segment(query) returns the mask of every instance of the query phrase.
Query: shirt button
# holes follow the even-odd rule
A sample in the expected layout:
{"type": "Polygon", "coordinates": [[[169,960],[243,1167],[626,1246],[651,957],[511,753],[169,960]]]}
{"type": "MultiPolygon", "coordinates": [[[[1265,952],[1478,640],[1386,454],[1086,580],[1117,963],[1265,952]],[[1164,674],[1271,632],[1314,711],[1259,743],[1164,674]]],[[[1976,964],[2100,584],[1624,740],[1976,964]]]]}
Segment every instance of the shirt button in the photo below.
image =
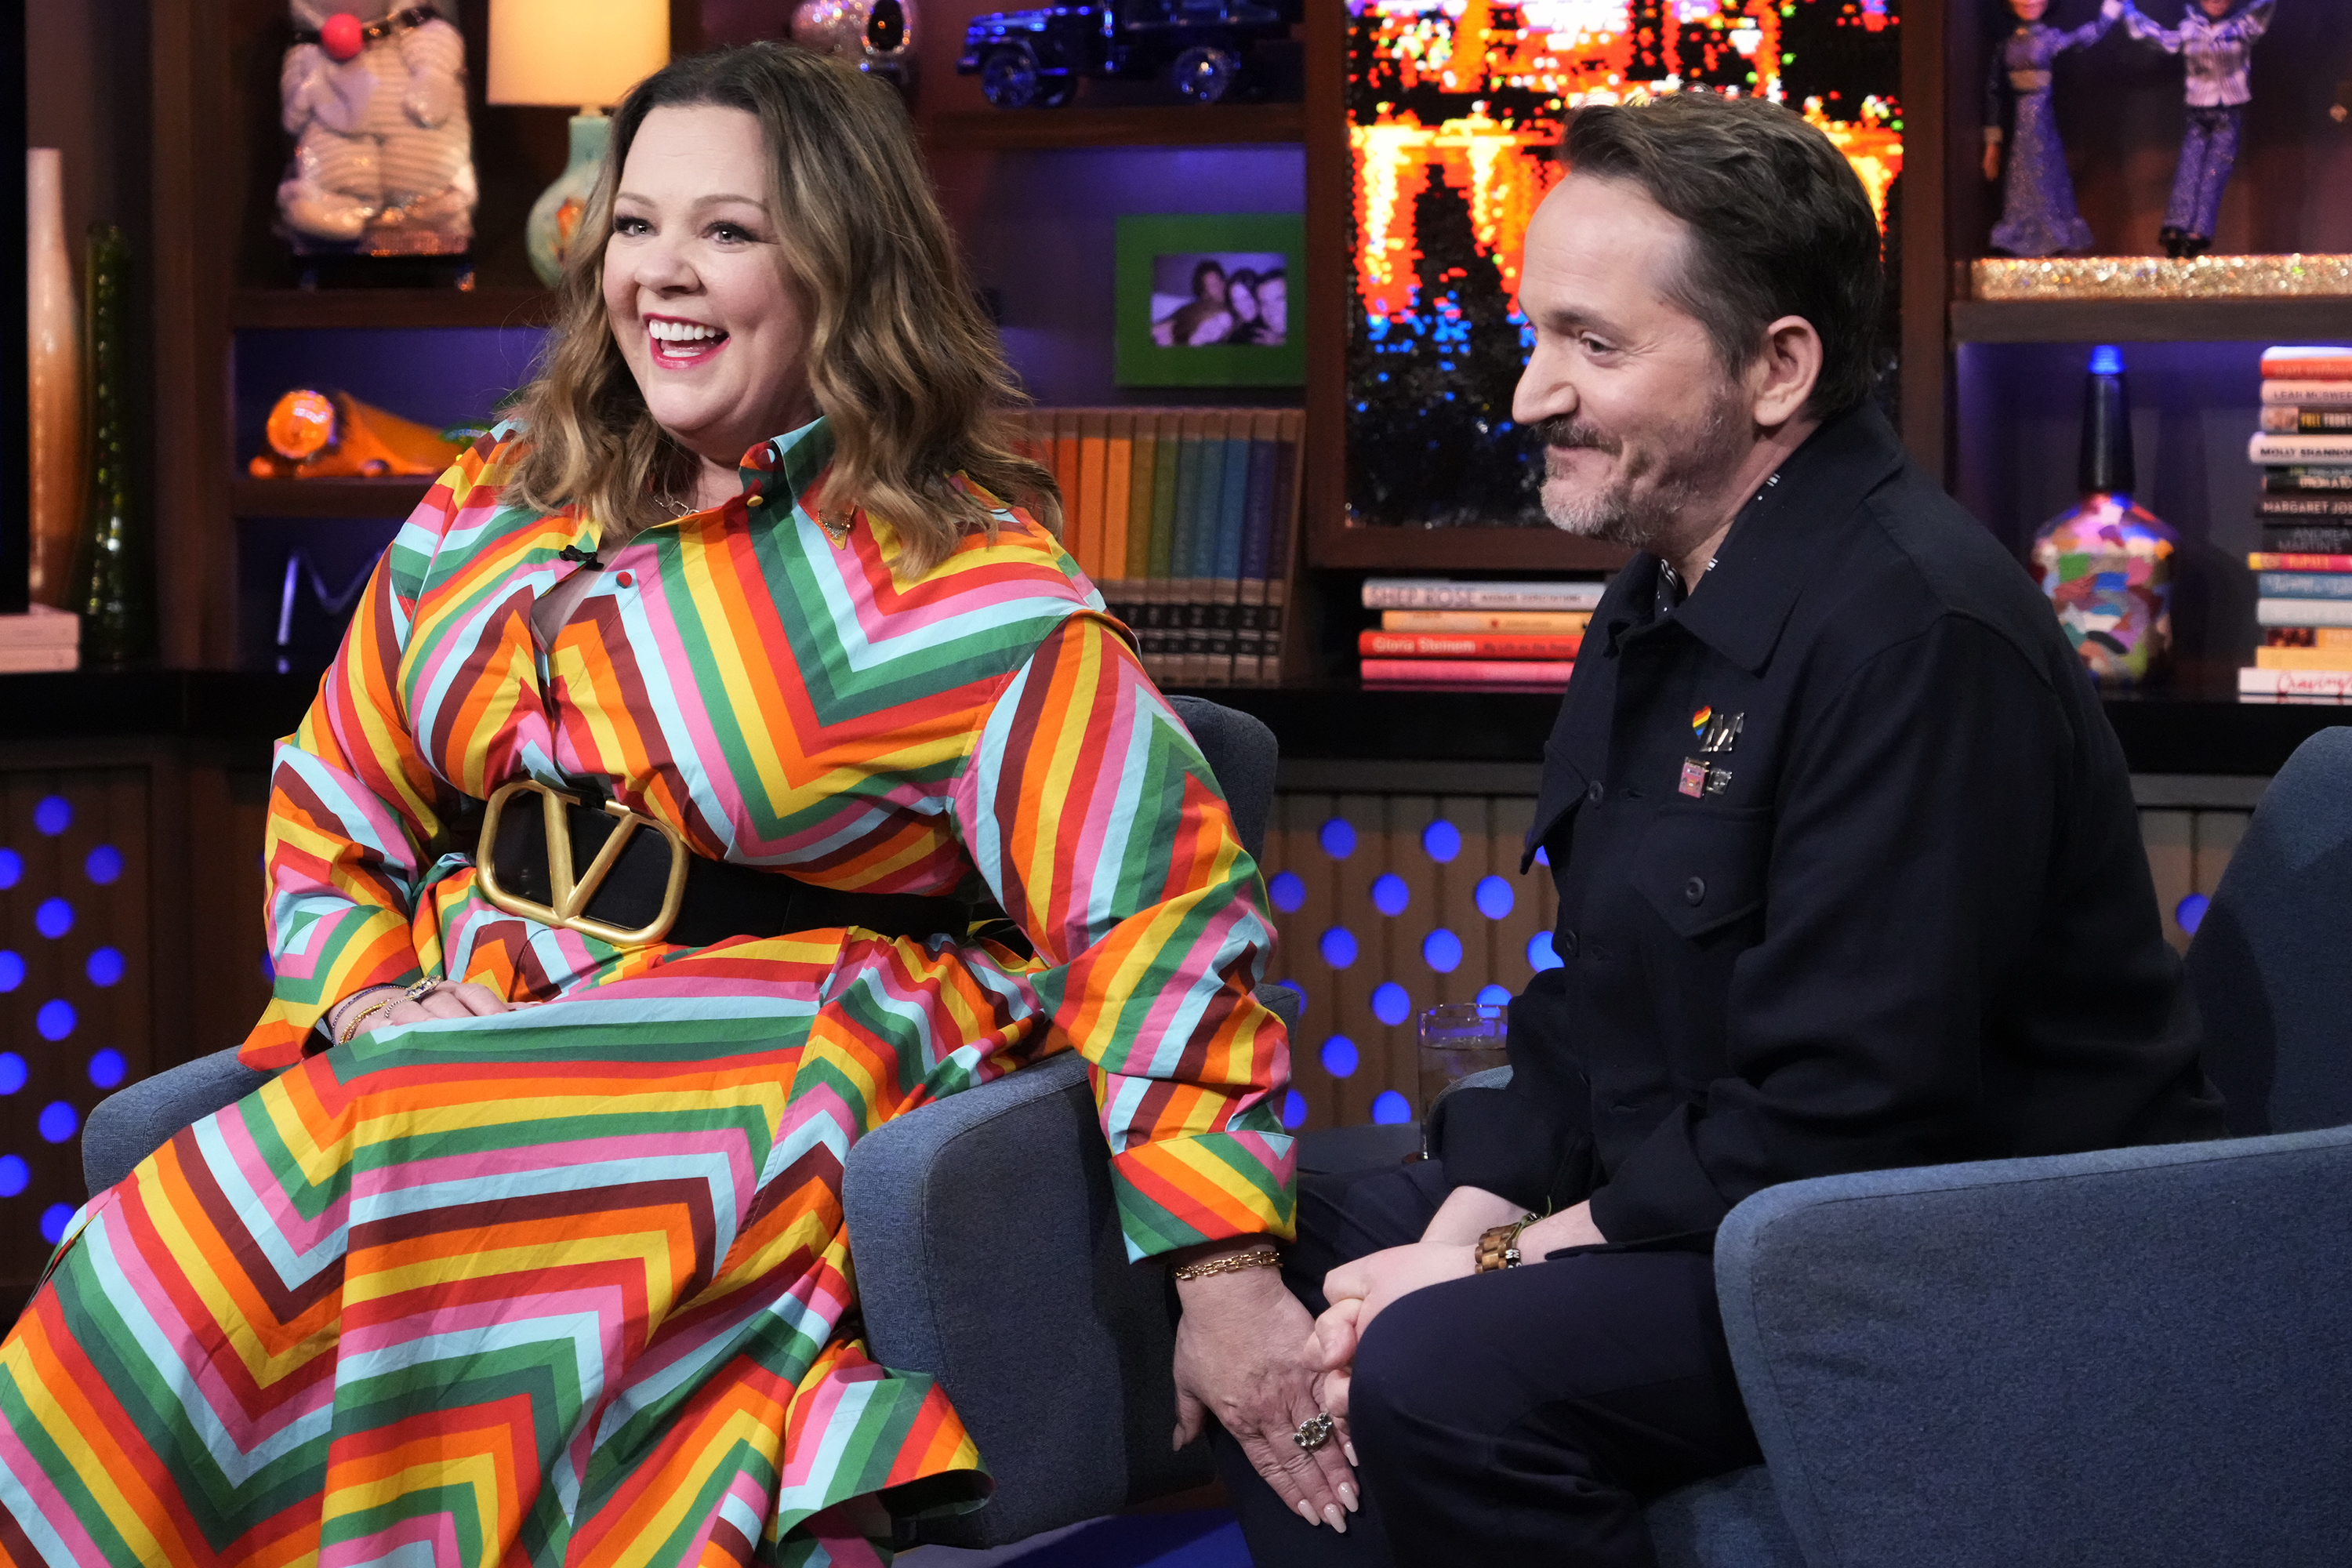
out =
{"type": "Polygon", "coordinates": [[[1683,890],[1685,900],[1690,905],[1696,906],[1702,902],[1706,895],[1706,884],[1703,879],[1692,876],[1685,883],[1683,890]]]}
{"type": "Polygon", "coordinates": [[[763,506],[765,502],[764,496],[755,493],[747,497],[745,501],[746,507],[756,508],[763,506]]]}
{"type": "Polygon", "coordinates": [[[634,586],[634,577],[630,572],[624,571],[617,574],[614,580],[619,588],[627,589],[634,586]]]}
{"type": "Polygon", "coordinates": [[[1604,792],[1602,784],[1599,781],[1593,781],[1588,786],[1586,795],[1589,801],[1595,804],[1601,802],[1604,792]]]}
{"type": "Polygon", "coordinates": [[[1572,958],[1578,956],[1579,942],[1577,933],[1573,931],[1569,931],[1560,934],[1559,941],[1560,949],[1566,957],[1572,958]]]}

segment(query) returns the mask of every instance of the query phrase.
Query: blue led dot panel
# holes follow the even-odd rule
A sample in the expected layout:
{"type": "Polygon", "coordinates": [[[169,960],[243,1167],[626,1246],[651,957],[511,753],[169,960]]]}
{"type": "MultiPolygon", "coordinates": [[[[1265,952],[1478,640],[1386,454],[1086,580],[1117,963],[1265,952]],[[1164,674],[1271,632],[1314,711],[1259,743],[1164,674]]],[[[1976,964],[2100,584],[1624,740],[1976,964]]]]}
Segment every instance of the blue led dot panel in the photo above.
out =
{"type": "Polygon", "coordinates": [[[1561,966],[1561,961],[1554,949],[1552,932],[1543,931],[1529,940],[1527,949],[1528,961],[1530,966],[1538,971],[1561,966]]]}
{"type": "Polygon", "coordinates": [[[73,817],[72,805],[62,796],[52,795],[41,799],[34,808],[33,819],[36,829],[45,836],[55,837],[63,833],[70,826],[73,817]]]}
{"type": "Polygon", "coordinates": [[[1513,993],[1501,984],[1487,984],[1478,992],[1475,999],[1480,1005],[1507,1006],[1513,998],[1513,993]]]}
{"type": "Polygon", "coordinates": [[[52,1041],[62,1041],[73,1033],[78,1024],[78,1014],[70,1003],[60,998],[45,1003],[36,1015],[36,1028],[44,1038],[52,1041]]]}
{"type": "Polygon", "coordinates": [[[104,1047],[94,1053],[89,1059],[87,1069],[89,1079],[99,1089],[110,1090],[120,1086],[127,1076],[127,1061],[121,1052],[111,1047],[104,1047]]]}
{"type": "Polygon", "coordinates": [[[39,1229],[44,1239],[53,1247],[61,1241],[75,1212],[71,1205],[60,1202],[47,1207],[39,1217],[39,1229]]]}
{"type": "Polygon", "coordinates": [[[2207,911],[2210,902],[2209,896],[2201,893],[2191,893],[2183,898],[2176,907],[2175,919],[2182,931],[2194,935],[2207,911]]]}
{"type": "Polygon", "coordinates": [[[22,1194],[30,1184],[30,1171],[26,1160],[16,1154],[0,1155],[0,1197],[12,1197],[22,1194]]]}
{"type": "Polygon", "coordinates": [[[92,951],[85,962],[85,975],[93,985],[102,988],[111,987],[121,982],[127,971],[126,962],[119,951],[110,946],[101,946],[92,951]]]}
{"type": "Polygon", "coordinates": [[[1319,1059],[1325,1070],[1332,1077],[1344,1079],[1352,1076],[1359,1065],[1359,1054],[1356,1045],[1348,1037],[1336,1035],[1326,1038],[1319,1049],[1319,1059]]]}
{"type": "Polygon", "coordinates": [[[0,847],[0,891],[14,888],[21,879],[23,870],[22,857],[13,849],[0,847]]]}
{"type": "Polygon", "coordinates": [[[1458,935],[1444,928],[1439,928],[1431,931],[1423,942],[1423,955],[1429,967],[1441,973],[1450,973],[1459,967],[1464,958],[1463,946],[1458,935]]]}
{"type": "Polygon", "coordinates": [[[1303,905],[1307,895],[1306,884],[1296,873],[1286,870],[1276,874],[1268,882],[1269,898],[1276,909],[1283,912],[1294,912],[1303,905]]]}
{"type": "Polygon", "coordinates": [[[0,948],[0,994],[13,992],[22,984],[25,978],[26,969],[23,958],[13,951],[0,948]]]}
{"type": "Polygon", "coordinates": [[[74,913],[71,906],[64,899],[51,898],[37,906],[35,912],[35,928],[42,936],[54,940],[62,938],[71,931],[74,921],[74,913]]]}
{"type": "Polygon", "coordinates": [[[1393,1089],[1382,1091],[1374,1100],[1371,1107],[1372,1121],[1377,1124],[1402,1124],[1413,1120],[1412,1105],[1403,1095],[1393,1089]]]}
{"type": "Polygon", "coordinates": [[[100,845],[92,849],[85,858],[84,869],[89,880],[99,885],[110,885],[121,877],[124,867],[123,859],[119,850],[111,845],[100,845]]]}
{"type": "Polygon", "coordinates": [[[1511,913],[1515,905],[1515,893],[1509,882],[1502,877],[1490,875],[1477,882],[1474,893],[1474,900],[1479,911],[1490,920],[1501,921],[1511,913]]]}
{"type": "Polygon", "coordinates": [[[1370,1005],[1373,1015],[1382,1024],[1393,1026],[1404,1024],[1412,1014],[1411,998],[1404,987],[1393,982],[1387,982],[1375,988],[1371,994],[1370,1005]]]}
{"type": "Polygon", "coordinates": [[[1352,854],[1357,845],[1357,837],[1354,828],[1345,818],[1335,817],[1326,821],[1318,830],[1318,840],[1324,851],[1334,858],[1345,859],[1352,854]]]}
{"type": "Polygon", "coordinates": [[[1462,841],[1459,830],[1451,823],[1441,819],[1433,822],[1424,828],[1422,837],[1423,847],[1432,859],[1440,863],[1451,863],[1461,852],[1462,841]]]}
{"type": "Polygon", "coordinates": [[[37,1122],[38,1131],[46,1141],[52,1143],[63,1143],[72,1139],[78,1131],[79,1124],[79,1114],[72,1105],[64,1101],[53,1101],[43,1109],[37,1122]]]}
{"type": "Polygon", "coordinates": [[[1352,933],[1343,927],[1333,927],[1323,932],[1318,942],[1318,949],[1326,963],[1336,969],[1346,969],[1355,962],[1359,952],[1358,943],[1352,933]]]}
{"type": "Polygon", "coordinates": [[[0,1052],[0,1096],[13,1095],[23,1089],[28,1079],[28,1069],[24,1058],[15,1052],[0,1052]]]}
{"type": "Polygon", "coordinates": [[[1308,1106],[1304,1097],[1296,1089],[1287,1090],[1281,1111],[1281,1121],[1286,1128],[1296,1129],[1303,1124],[1308,1115],[1308,1106]]]}
{"type": "Polygon", "coordinates": [[[1410,889],[1403,879],[1392,873],[1384,873],[1373,882],[1370,891],[1374,907],[1382,916],[1394,917],[1402,914],[1410,903],[1410,889]]]}

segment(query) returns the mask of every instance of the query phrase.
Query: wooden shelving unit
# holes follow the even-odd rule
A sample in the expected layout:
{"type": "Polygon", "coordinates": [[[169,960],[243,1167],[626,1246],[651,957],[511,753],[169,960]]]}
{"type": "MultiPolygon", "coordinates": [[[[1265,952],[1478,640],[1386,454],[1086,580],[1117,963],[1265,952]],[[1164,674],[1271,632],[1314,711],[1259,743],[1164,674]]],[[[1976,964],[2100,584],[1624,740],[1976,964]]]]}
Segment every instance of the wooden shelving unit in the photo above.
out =
{"type": "Polygon", "coordinates": [[[1053,150],[1110,146],[1182,146],[1299,143],[1305,139],[1307,120],[1303,103],[1279,103],[1256,105],[1076,108],[948,112],[929,118],[924,129],[929,145],[983,150],[1053,150]]]}
{"type": "Polygon", "coordinates": [[[404,516],[422,501],[434,481],[428,478],[282,479],[243,478],[232,482],[230,495],[234,514],[240,517],[389,518],[404,516]]]}
{"type": "Polygon", "coordinates": [[[236,290],[229,301],[229,325],[234,329],[274,330],[537,327],[551,321],[554,296],[542,289],[492,286],[469,289],[249,289],[236,290]]]}
{"type": "Polygon", "coordinates": [[[2309,296],[2234,300],[1957,300],[1949,308],[1953,342],[2188,342],[2252,340],[2271,342],[2335,339],[2352,334],[2352,297],[2309,296]]]}
{"type": "Polygon", "coordinates": [[[1630,557],[1623,547],[1570,536],[1551,528],[1459,528],[1348,527],[1328,532],[1318,541],[1314,563],[1328,568],[1388,571],[1604,573],[1614,571],[1630,557]]]}

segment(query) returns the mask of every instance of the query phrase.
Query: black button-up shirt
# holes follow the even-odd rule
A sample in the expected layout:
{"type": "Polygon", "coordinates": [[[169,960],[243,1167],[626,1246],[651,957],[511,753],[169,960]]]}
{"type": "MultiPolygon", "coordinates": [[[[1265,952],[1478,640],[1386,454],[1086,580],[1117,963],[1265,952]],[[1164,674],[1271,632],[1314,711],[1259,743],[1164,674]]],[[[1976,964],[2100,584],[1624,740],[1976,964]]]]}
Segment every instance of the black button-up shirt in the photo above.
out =
{"type": "Polygon", "coordinates": [[[1868,407],[1826,424],[1742,512],[1706,574],[1684,598],[1657,557],[1640,556],[1613,580],[1597,610],[1546,752],[1542,795],[1527,853],[1544,849],[1559,892],[1559,969],[1542,973],[1510,1009],[1512,1086],[1449,1104],[1442,1144],[1450,1177],[1540,1208],[1591,1198],[1593,1221],[1613,1243],[1706,1237],[1740,1199],[1774,1183],[1834,1173],[2220,1136],[2219,1101],[2199,1069],[2197,1016],[2162,931],[2122,752],[2081,664],[2024,570],[1906,458],[1886,421],[1868,407]]]}

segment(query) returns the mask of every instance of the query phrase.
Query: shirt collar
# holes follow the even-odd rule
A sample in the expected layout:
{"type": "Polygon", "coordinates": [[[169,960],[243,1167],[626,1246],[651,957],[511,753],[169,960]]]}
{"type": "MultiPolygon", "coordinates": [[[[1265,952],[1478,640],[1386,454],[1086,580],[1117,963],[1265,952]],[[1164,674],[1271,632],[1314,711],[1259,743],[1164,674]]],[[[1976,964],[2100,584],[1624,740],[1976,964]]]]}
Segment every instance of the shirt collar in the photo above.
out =
{"type": "MultiPolygon", "coordinates": [[[[1736,520],[1697,591],[1673,611],[1673,618],[1686,631],[1750,674],[1762,669],[1801,592],[1821,575],[1821,556],[1837,533],[1837,524],[1864,497],[1902,468],[1906,458],[1895,432],[1874,405],[1867,405],[1832,419],[1813,433],[1736,520]]],[[[1660,564],[1654,555],[1637,560],[1653,579],[1660,564]]]]}
{"type": "Polygon", "coordinates": [[[822,416],[794,430],[758,443],[746,451],[738,466],[741,504],[754,508],[774,503],[796,506],[829,464],[835,447],[828,419],[822,416]]]}

